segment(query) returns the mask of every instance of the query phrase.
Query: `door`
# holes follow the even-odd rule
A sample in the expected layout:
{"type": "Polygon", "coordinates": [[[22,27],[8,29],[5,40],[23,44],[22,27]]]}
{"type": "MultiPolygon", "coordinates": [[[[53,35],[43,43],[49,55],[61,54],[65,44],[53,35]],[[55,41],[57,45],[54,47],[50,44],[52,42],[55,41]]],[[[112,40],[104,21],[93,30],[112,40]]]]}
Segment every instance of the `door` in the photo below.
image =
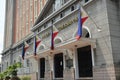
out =
{"type": "Polygon", "coordinates": [[[79,78],[82,77],[92,77],[93,76],[92,67],[92,61],[91,50],[91,46],[84,46],[86,47],[79,48],[77,49],[78,61],[78,70],[79,78]]]}
{"type": "Polygon", "coordinates": [[[45,76],[45,58],[41,58],[40,61],[40,78],[44,78],[45,76]]]}
{"type": "Polygon", "coordinates": [[[63,78],[63,65],[64,67],[63,62],[63,53],[59,53],[61,54],[55,54],[54,59],[54,72],[55,78],[63,78]]]}

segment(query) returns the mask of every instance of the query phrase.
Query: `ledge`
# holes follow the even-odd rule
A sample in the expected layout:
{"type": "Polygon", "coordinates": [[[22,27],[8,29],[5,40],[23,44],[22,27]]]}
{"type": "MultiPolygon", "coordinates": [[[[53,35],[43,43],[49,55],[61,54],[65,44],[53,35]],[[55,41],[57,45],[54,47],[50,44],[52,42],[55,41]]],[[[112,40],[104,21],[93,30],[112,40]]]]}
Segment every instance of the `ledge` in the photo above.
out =
{"type": "Polygon", "coordinates": [[[54,12],[47,17],[43,20],[31,28],[31,31],[35,31],[35,29],[36,29],[40,26],[41,26],[46,22],[50,20],[50,19],[54,17],[61,12],[71,5],[78,0],[71,0],[69,1],[65,4],[59,9],[54,12]]]}

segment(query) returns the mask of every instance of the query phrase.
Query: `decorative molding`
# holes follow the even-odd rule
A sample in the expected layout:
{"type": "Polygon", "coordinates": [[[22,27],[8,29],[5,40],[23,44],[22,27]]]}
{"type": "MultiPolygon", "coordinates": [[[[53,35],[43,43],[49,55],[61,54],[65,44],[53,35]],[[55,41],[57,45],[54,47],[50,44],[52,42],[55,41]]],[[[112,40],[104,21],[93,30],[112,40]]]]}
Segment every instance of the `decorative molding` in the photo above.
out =
{"type": "Polygon", "coordinates": [[[78,21],[78,17],[73,18],[75,19],[69,21],[62,25],[63,26],[58,27],[59,32],[60,31],[68,27],[72,24],[78,21]]]}
{"type": "Polygon", "coordinates": [[[42,39],[46,38],[50,35],[50,31],[49,31],[47,32],[46,32],[40,35],[42,39]]]}

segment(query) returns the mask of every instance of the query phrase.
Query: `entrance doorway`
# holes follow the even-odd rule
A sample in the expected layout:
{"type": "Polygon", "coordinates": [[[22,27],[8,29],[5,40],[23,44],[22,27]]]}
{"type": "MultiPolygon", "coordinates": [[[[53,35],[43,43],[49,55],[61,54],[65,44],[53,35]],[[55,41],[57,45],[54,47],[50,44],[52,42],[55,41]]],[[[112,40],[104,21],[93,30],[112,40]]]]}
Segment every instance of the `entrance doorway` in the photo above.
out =
{"type": "Polygon", "coordinates": [[[54,59],[54,72],[55,78],[63,78],[63,68],[64,64],[63,63],[63,53],[59,53],[61,54],[55,54],[54,59]]]}
{"type": "Polygon", "coordinates": [[[84,46],[86,47],[79,48],[77,49],[78,61],[78,70],[79,78],[82,77],[92,77],[93,76],[92,67],[92,61],[91,50],[91,46],[84,46]]]}
{"type": "Polygon", "coordinates": [[[40,78],[44,78],[45,76],[45,58],[40,58],[40,78]]]}

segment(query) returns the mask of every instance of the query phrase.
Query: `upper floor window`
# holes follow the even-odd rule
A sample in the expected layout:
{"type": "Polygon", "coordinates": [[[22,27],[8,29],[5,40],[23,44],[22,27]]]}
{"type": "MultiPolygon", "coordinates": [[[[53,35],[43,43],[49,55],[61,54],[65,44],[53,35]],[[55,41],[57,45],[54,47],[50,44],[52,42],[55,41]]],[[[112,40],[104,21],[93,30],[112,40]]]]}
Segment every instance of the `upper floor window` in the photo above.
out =
{"type": "Polygon", "coordinates": [[[27,44],[31,43],[31,39],[33,38],[28,39],[27,42],[26,40],[27,44]]]}
{"type": "Polygon", "coordinates": [[[89,1],[90,0],[85,0],[85,3],[89,1]]]}
{"type": "Polygon", "coordinates": [[[63,14],[65,13],[61,12],[60,17],[61,18],[65,15],[63,14]]]}
{"type": "Polygon", "coordinates": [[[41,28],[36,29],[38,30],[39,33],[41,30],[41,28]]]}
{"type": "Polygon", "coordinates": [[[72,7],[71,5],[71,10],[72,12],[75,8],[74,4],[72,7]]]}

